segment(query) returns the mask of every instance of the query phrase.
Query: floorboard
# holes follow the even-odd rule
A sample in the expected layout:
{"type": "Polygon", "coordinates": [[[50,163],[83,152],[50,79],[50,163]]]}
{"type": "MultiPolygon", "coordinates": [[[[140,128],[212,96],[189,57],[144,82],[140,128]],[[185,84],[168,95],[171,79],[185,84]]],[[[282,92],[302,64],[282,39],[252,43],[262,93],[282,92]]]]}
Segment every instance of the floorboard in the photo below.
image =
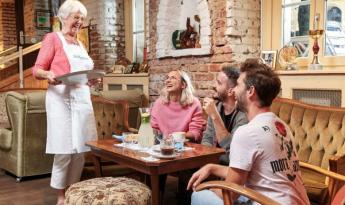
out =
{"type": "MultiPolygon", "coordinates": [[[[15,177],[8,174],[1,170],[0,171],[0,205],[56,205],[56,194],[54,189],[49,186],[50,180],[50,176],[48,175],[36,177],[24,178],[21,182],[17,183],[15,177]]],[[[177,204],[176,201],[177,179],[174,177],[169,176],[167,180],[166,188],[166,192],[164,196],[164,205],[172,205],[177,204]]]]}

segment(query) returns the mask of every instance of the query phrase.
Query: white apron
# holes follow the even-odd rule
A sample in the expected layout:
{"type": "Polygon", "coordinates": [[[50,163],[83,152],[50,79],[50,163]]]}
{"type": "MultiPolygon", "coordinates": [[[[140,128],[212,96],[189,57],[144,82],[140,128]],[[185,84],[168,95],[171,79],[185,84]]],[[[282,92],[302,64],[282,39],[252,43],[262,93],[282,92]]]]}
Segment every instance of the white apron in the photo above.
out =
{"type": "MultiPolygon", "coordinates": [[[[87,141],[96,139],[97,135],[96,127],[92,103],[90,97],[90,91],[88,85],[70,86],[61,84],[59,85],[49,85],[46,96],[47,126],[47,141],[46,152],[53,154],[70,154],[90,151],[89,147],[84,146],[86,141],[87,141]]],[[[93,67],[93,62],[82,45],[68,44],[60,31],[57,33],[63,45],[63,48],[69,62],[72,73],[73,72],[84,70],[91,70],[93,67]]]]}

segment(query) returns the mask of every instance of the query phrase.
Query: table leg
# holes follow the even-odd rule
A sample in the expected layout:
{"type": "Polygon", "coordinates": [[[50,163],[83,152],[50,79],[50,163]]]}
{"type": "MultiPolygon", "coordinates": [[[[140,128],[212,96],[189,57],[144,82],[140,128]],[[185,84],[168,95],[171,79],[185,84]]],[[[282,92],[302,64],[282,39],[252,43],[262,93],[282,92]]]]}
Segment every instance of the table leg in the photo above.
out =
{"type": "Polygon", "coordinates": [[[94,166],[95,172],[95,176],[97,177],[101,177],[103,176],[101,164],[101,158],[97,156],[93,155],[92,154],[92,159],[94,166]]]}
{"type": "Polygon", "coordinates": [[[159,205],[160,200],[159,197],[160,199],[159,183],[159,175],[152,175],[150,176],[151,180],[152,197],[152,205],[159,205]]]}

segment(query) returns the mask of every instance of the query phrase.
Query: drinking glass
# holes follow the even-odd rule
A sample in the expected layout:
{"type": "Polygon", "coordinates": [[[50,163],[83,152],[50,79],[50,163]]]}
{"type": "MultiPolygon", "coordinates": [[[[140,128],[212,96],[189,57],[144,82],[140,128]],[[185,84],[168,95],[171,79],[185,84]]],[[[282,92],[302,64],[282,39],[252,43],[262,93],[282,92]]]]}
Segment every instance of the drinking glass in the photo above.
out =
{"type": "Polygon", "coordinates": [[[122,133],[123,139],[123,143],[124,147],[130,147],[133,143],[133,139],[132,134],[134,133],[128,132],[124,132],[122,133]]]}
{"type": "Polygon", "coordinates": [[[180,151],[184,149],[185,133],[186,132],[173,132],[172,135],[174,142],[175,146],[175,150],[176,148],[179,152],[180,151]]]}
{"type": "Polygon", "coordinates": [[[155,144],[160,144],[163,138],[163,133],[159,130],[154,129],[155,140],[155,144]]]}
{"type": "Polygon", "coordinates": [[[174,141],[172,137],[166,137],[161,140],[160,146],[161,154],[164,155],[172,155],[174,152],[174,141]]]}

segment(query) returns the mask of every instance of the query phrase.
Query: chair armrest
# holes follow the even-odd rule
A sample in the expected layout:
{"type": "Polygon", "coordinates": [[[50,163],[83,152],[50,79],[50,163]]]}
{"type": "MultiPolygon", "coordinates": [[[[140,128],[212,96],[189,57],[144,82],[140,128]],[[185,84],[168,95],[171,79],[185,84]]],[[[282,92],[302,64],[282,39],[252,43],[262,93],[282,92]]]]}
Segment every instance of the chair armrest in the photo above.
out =
{"type": "Polygon", "coordinates": [[[6,150],[10,150],[11,148],[13,139],[12,138],[12,131],[8,129],[4,128],[0,128],[0,149],[6,150]]]}
{"type": "Polygon", "coordinates": [[[131,127],[129,127],[128,130],[129,131],[136,134],[140,131],[139,130],[131,127]]]}
{"type": "Polygon", "coordinates": [[[202,183],[196,187],[196,191],[201,191],[201,190],[214,188],[218,189],[222,189],[223,198],[224,202],[225,205],[232,205],[232,201],[230,196],[230,192],[233,192],[247,197],[263,205],[279,205],[281,204],[273,200],[258,192],[251,189],[234,183],[223,181],[210,181],[202,183]]]}
{"type": "Polygon", "coordinates": [[[311,170],[329,177],[328,184],[328,186],[329,196],[331,200],[334,198],[337,192],[344,184],[345,180],[345,176],[343,175],[332,171],[326,170],[317,166],[313,165],[303,162],[300,161],[299,164],[302,167],[311,170]]]}
{"type": "MultiPolygon", "coordinates": [[[[345,175],[345,157],[344,155],[342,156],[332,156],[329,160],[329,167],[330,171],[332,171],[342,175],[345,175]]],[[[330,179],[329,181],[329,185],[330,195],[332,199],[334,198],[336,193],[341,187],[345,185],[345,182],[338,181],[340,180],[338,179],[330,179]]]]}
{"type": "Polygon", "coordinates": [[[329,177],[333,178],[338,180],[345,181],[345,176],[334,172],[332,171],[326,170],[317,166],[307,163],[303,162],[301,162],[300,160],[299,164],[301,167],[317,172],[326,176],[329,177]]]}
{"type": "Polygon", "coordinates": [[[340,174],[345,175],[345,155],[343,156],[332,156],[329,160],[329,166],[330,171],[332,171],[340,174]]]}

